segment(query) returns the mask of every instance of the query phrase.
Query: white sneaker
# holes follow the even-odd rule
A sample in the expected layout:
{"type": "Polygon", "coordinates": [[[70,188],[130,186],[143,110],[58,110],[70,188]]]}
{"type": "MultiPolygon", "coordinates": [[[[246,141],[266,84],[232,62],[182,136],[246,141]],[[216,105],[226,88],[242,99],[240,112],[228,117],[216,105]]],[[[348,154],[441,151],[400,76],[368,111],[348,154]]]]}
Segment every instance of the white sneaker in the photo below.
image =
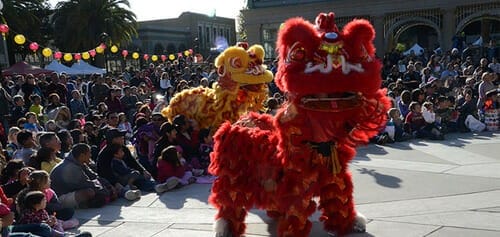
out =
{"type": "Polygon", "coordinates": [[[159,184],[155,186],[155,191],[158,193],[162,193],[170,190],[174,188],[178,185],[179,181],[176,179],[170,179],[163,183],[159,184]]]}
{"type": "Polygon", "coordinates": [[[129,190],[125,192],[124,196],[127,200],[131,201],[139,199],[141,196],[141,191],[139,190],[129,190]]]}

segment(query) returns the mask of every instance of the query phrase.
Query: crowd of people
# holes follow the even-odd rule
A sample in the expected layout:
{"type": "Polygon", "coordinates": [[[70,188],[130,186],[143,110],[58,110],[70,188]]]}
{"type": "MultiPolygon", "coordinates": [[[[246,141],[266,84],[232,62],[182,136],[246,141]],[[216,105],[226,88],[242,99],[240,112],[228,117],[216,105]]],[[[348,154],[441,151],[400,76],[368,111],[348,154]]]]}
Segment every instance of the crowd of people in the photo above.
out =
{"type": "MultiPolygon", "coordinates": [[[[0,85],[0,115],[2,119],[0,129],[0,141],[3,148],[0,154],[1,179],[0,194],[0,215],[4,233],[31,233],[41,236],[64,236],[64,231],[80,225],[73,215],[76,208],[100,207],[120,197],[133,201],[139,199],[144,191],[161,193],[197,182],[210,182],[207,170],[210,162],[209,155],[213,148],[212,137],[215,131],[205,128],[199,128],[197,122],[178,114],[170,123],[159,113],[175,94],[186,89],[199,86],[210,87],[218,78],[217,71],[213,64],[195,64],[188,61],[182,60],[151,65],[139,71],[131,67],[121,74],[74,76],[55,72],[48,75],[20,75],[2,78],[0,85]]],[[[447,133],[489,130],[494,131],[498,130],[499,97],[498,76],[500,72],[500,65],[495,56],[481,58],[479,63],[473,62],[471,58],[454,49],[442,54],[403,55],[396,51],[390,52],[382,59],[384,64],[382,72],[383,84],[394,104],[388,112],[388,123],[372,141],[381,144],[416,138],[444,140],[447,133]]],[[[286,96],[271,82],[269,86],[270,96],[266,103],[267,110],[262,112],[274,115],[279,107],[286,102],[286,96]]],[[[277,60],[269,62],[268,68],[276,73],[277,60]]]]}
{"type": "MultiPolygon", "coordinates": [[[[0,139],[2,147],[0,154],[1,181],[0,192],[0,212],[3,236],[11,235],[64,236],[66,230],[79,226],[78,220],[73,217],[75,208],[98,208],[121,197],[131,201],[139,199],[144,191],[161,193],[197,182],[211,182],[213,177],[208,176],[209,154],[212,150],[212,136],[215,131],[205,128],[199,129],[196,122],[178,114],[170,124],[160,113],[176,93],[188,88],[200,86],[208,87],[217,80],[217,73],[212,64],[195,65],[186,60],[150,66],[142,70],[130,68],[120,75],[103,75],[95,74],[88,77],[70,76],[64,73],[52,73],[48,75],[18,75],[2,78],[0,89],[0,139]]],[[[90,236],[88,232],[80,236],[90,236]]]]}
{"type": "Polygon", "coordinates": [[[385,55],[382,68],[383,87],[387,88],[388,95],[392,100],[393,104],[388,113],[388,123],[378,136],[373,138],[373,142],[380,144],[418,138],[440,140],[445,139],[446,133],[465,132],[497,131],[499,127],[499,117],[500,91],[499,86],[500,64],[498,60],[499,51],[492,40],[484,55],[470,55],[467,50],[460,51],[456,48],[444,53],[439,53],[426,51],[418,53],[411,51],[407,56],[395,50],[385,55]],[[477,57],[481,59],[477,63],[472,60],[477,57]]]}

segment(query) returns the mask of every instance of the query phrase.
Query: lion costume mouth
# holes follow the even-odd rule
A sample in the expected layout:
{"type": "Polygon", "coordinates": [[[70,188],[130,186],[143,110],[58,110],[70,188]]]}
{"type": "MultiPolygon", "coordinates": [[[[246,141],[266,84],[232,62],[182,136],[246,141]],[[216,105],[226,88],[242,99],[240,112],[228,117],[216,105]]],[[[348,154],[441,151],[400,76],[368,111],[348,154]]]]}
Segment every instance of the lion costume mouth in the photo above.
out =
{"type": "Polygon", "coordinates": [[[359,108],[362,104],[363,96],[361,92],[340,92],[338,93],[323,93],[307,95],[300,98],[299,103],[299,107],[309,110],[324,112],[339,112],[359,108]]]}

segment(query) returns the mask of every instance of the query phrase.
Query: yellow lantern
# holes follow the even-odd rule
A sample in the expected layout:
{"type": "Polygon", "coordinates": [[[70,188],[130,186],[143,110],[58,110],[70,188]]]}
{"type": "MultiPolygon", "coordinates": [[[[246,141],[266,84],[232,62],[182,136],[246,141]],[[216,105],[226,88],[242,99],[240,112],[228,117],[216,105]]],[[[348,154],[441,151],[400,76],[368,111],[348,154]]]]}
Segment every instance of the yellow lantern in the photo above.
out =
{"type": "Polygon", "coordinates": [[[169,56],[169,60],[173,61],[175,59],[175,55],[174,54],[170,54],[169,56]]]}
{"type": "Polygon", "coordinates": [[[42,54],[43,56],[48,58],[49,57],[52,55],[52,50],[49,48],[45,48],[42,50],[42,54]]]}
{"type": "Polygon", "coordinates": [[[113,53],[117,53],[119,49],[118,48],[116,45],[113,45],[110,49],[111,52],[113,53]]]}
{"type": "Polygon", "coordinates": [[[63,59],[67,62],[68,62],[72,61],[73,57],[71,53],[65,53],[63,57],[63,59]]]}
{"type": "Polygon", "coordinates": [[[185,49],[184,54],[186,57],[189,56],[190,53],[189,50],[186,50],[185,49]]]}
{"type": "Polygon", "coordinates": [[[155,62],[158,60],[158,56],[156,55],[152,55],[151,59],[154,63],[155,62]]]}
{"type": "Polygon", "coordinates": [[[95,47],[97,48],[95,49],[97,53],[101,54],[104,53],[104,48],[100,46],[97,46],[99,47],[95,47]]]}
{"type": "Polygon", "coordinates": [[[83,52],[81,55],[84,60],[88,60],[90,57],[90,56],[89,52],[83,52]]]}
{"type": "Polygon", "coordinates": [[[139,60],[139,55],[140,57],[139,53],[135,52],[132,54],[132,58],[137,60],[138,58],[139,60]]]}
{"type": "Polygon", "coordinates": [[[18,35],[15,35],[14,39],[15,43],[19,45],[23,45],[26,41],[26,40],[25,36],[21,34],[16,34],[18,35]]]}

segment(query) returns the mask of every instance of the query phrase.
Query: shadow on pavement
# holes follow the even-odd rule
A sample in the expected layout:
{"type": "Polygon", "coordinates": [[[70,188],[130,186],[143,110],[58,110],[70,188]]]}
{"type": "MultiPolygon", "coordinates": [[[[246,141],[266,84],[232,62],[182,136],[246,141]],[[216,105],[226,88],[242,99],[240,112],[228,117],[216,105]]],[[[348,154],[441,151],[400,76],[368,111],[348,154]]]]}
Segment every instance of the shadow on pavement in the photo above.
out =
{"type": "Polygon", "coordinates": [[[367,174],[373,176],[375,179],[376,183],[382,186],[390,188],[399,188],[401,187],[400,183],[403,181],[400,178],[393,176],[382,174],[378,172],[374,169],[373,169],[362,168],[357,170],[362,174],[367,174]]]}

